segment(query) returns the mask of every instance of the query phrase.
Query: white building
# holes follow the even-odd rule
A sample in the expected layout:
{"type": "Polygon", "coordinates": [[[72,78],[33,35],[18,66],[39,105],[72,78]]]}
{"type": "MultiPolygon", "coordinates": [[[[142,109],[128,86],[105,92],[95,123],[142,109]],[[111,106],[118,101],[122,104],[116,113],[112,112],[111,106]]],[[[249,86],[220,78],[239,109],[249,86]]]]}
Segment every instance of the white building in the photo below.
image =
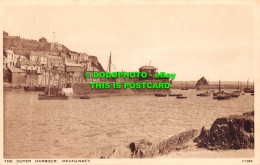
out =
{"type": "Polygon", "coordinates": [[[4,54],[3,55],[5,56],[4,61],[5,59],[4,64],[4,66],[7,66],[5,67],[10,66],[15,66],[16,64],[15,59],[14,61],[15,57],[13,56],[15,56],[12,50],[4,50],[4,54]]]}

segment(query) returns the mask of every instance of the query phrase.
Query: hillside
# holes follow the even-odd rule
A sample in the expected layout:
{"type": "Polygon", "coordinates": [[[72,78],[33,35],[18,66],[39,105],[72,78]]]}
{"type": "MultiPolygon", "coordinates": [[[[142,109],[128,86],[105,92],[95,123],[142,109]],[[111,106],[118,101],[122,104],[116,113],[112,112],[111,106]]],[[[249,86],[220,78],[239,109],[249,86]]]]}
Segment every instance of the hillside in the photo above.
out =
{"type": "MultiPolygon", "coordinates": [[[[30,51],[45,51],[50,52],[51,50],[51,43],[47,42],[40,42],[35,40],[29,39],[20,38],[20,36],[4,36],[3,39],[3,47],[4,49],[8,49],[13,50],[15,54],[23,55],[27,55],[30,51]]],[[[66,53],[69,51],[70,51],[66,46],[62,45],[62,52],[66,53]]]]}
{"type": "MultiPolygon", "coordinates": [[[[31,39],[20,38],[20,36],[9,36],[7,32],[4,31],[3,34],[3,48],[6,49],[12,50],[14,53],[14,54],[21,55],[27,55],[32,51],[42,51],[51,52],[51,43],[47,41],[43,36],[39,41],[31,39]]],[[[99,59],[95,56],[88,56],[91,57],[92,61],[91,65],[96,68],[100,70],[100,71],[104,71],[103,67],[98,60],[99,59]]],[[[59,44],[62,48],[61,52],[62,52],[68,55],[70,49],[65,46],[66,45],[59,44]]],[[[53,49],[58,49],[57,46],[58,48],[57,44],[56,47],[53,49]]],[[[78,52],[72,51],[75,53],[77,53],[78,52]]]]}

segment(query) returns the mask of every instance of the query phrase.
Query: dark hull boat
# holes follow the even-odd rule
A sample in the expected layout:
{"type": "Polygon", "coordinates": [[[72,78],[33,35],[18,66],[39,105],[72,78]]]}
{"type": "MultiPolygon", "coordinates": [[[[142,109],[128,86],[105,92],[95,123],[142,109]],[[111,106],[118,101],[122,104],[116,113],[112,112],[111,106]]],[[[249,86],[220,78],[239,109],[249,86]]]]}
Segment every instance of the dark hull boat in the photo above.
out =
{"type": "Polygon", "coordinates": [[[38,99],[41,100],[67,100],[69,96],[59,95],[52,95],[38,94],[38,99]]]}
{"type": "Polygon", "coordinates": [[[37,91],[36,88],[37,87],[31,86],[25,86],[24,89],[26,91],[37,91]]]}
{"type": "Polygon", "coordinates": [[[181,90],[188,90],[188,88],[181,88],[181,90]]]}
{"type": "Polygon", "coordinates": [[[81,96],[80,99],[90,99],[90,97],[88,96],[81,96]]]}
{"type": "Polygon", "coordinates": [[[166,97],[168,95],[166,94],[155,94],[156,97],[166,97]]]}
{"type": "Polygon", "coordinates": [[[207,92],[203,93],[197,94],[197,96],[205,97],[210,96],[210,92],[207,92]]]}
{"type": "Polygon", "coordinates": [[[45,91],[45,87],[35,87],[36,91],[45,91]]]}
{"type": "Polygon", "coordinates": [[[254,90],[249,88],[245,88],[244,91],[246,93],[253,93],[254,91],[254,90]]]}
{"type": "Polygon", "coordinates": [[[231,93],[231,97],[238,98],[239,95],[240,97],[240,92],[235,91],[231,93]]]}
{"type": "Polygon", "coordinates": [[[169,94],[169,96],[182,96],[182,94],[169,94]]]}
{"type": "Polygon", "coordinates": [[[180,99],[187,99],[187,97],[183,96],[178,96],[175,98],[180,99]]]}
{"type": "Polygon", "coordinates": [[[23,87],[20,85],[14,85],[13,84],[12,89],[19,89],[23,87]]]}
{"type": "Polygon", "coordinates": [[[218,100],[224,100],[232,98],[231,97],[231,95],[229,94],[219,94],[217,97],[218,100]]]}

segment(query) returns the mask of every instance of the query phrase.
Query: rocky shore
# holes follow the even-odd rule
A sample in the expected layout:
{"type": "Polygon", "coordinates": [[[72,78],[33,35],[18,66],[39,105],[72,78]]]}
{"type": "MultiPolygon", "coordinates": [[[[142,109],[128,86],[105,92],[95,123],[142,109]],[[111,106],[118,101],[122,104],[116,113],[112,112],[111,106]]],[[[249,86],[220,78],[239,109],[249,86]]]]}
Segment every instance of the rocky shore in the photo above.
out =
{"type": "Polygon", "coordinates": [[[205,152],[215,150],[219,151],[222,150],[225,152],[232,150],[232,155],[236,151],[240,149],[250,149],[251,152],[254,147],[254,111],[251,112],[248,112],[241,115],[234,115],[227,117],[217,118],[213,123],[210,129],[202,128],[201,131],[197,130],[190,130],[171,137],[162,141],[157,144],[154,144],[148,140],[144,139],[120,146],[117,147],[111,152],[106,155],[103,155],[99,158],[146,158],[161,157],[166,156],[170,154],[177,153],[175,154],[192,151],[191,153],[201,152],[202,148],[205,152]]]}

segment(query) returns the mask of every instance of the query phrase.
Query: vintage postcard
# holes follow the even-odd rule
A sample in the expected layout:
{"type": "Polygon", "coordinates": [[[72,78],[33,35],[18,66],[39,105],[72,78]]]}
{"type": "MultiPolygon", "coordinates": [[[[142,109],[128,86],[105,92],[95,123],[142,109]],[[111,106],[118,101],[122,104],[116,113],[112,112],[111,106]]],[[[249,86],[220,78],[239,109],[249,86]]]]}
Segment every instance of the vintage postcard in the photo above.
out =
{"type": "Polygon", "coordinates": [[[137,1],[99,1],[65,0],[61,1],[3,0],[1,4],[1,62],[1,133],[0,164],[32,164],[173,164],[260,164],[259,157],[259,96],[256,91],[260,78],[259,72],[260,56],[260,1],[137,1]]]}

